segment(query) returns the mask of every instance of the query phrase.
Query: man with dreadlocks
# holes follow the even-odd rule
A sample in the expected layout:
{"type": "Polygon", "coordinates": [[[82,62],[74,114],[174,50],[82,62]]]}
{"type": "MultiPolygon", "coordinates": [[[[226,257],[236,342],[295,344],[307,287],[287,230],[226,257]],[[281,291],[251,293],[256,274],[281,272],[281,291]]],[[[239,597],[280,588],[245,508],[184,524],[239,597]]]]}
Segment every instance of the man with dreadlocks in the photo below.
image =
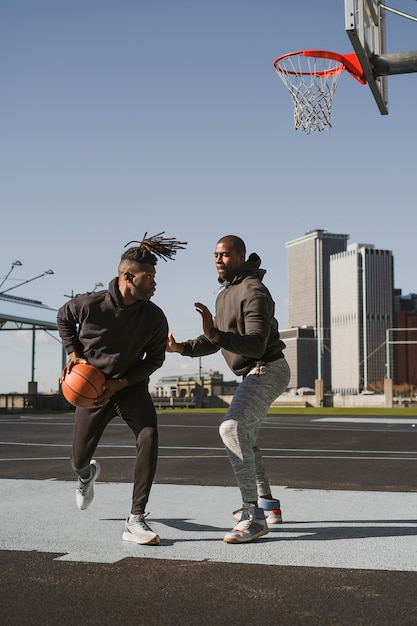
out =
{"type": "Polygon", "coordinates": [[[76,501],[79,510],[86,510],[94,498],[94,484],[100,473],[100,464],[92,458],[107,425],[116,416],[121,417],[134,433],[136,440],[136,454],[131,512],[126,521],[122,539],[140,544],[159,545],[159,538],[145,520],[145,511],[156,469],[158,450],[157,416],[148,388],[150,375],[163,365],[168,332],[167,319],[162,310],[150,301],[156,289],[155,277],[157,258],[169,259],[186,243],[161,237],[162,233],[146,239],[146,232],[141,242],[132,242],[140,245],[128,249],[122,254],[118,269],[118,276],[111,280],[107,290],[76,295],[58,310],[57,318],[58,330],[69,359],[62,373],[62,378],[78,363],[88,363],[100,369],[107,376],[103,392],[91,408],[76,408],[73,435],[71,465],[78,478],[76,501]]]}
{"type": "Polygon", "coordinates": [[[280,501],[273,497],[257,442],[258,432],[272,402],[287,388],[290,376],[289,367],[283,353],[286,344],[280,339],[277,321],[274,316],[274,303],[268,289],[261,283],[266,270],[260,269],[261,259],[253,252],[245,262],[246,249],[242,238],[232,235],[220,238],[215,248],[214,257],[220,283],[223,287],[216,300],[216,315],[214,320],[209,308],[198,302],[194,305],[202,317],[203,334],[194,340],[177,343],[170,332],[167,352],[177,352],[187,356],[198,357],[221,351],[230,369],[238,376],[243,377],[220,427],[220,435],[225,446],[242,496],[242,508],[232,514],[238,523],[223,537],[226,543],[250,542],[268,533],[268,524],[282,523],[280,501]]]}

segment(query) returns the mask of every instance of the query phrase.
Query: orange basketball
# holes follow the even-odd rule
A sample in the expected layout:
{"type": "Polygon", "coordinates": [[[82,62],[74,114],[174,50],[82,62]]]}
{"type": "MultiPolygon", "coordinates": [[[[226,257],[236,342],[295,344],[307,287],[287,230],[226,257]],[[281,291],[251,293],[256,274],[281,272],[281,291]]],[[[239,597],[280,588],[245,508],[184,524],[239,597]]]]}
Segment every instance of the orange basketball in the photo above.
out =
{"type": "Polygon", "coordinates": [[[91,365],[83,363],[78,363],[73,366],[70,372],[66,374],[61,384],[62,393],[69,403],[77,407],[92,407],[95,399],[101,395],[103,386],[106,380],[104,374],[98,369],[91,365]]]}

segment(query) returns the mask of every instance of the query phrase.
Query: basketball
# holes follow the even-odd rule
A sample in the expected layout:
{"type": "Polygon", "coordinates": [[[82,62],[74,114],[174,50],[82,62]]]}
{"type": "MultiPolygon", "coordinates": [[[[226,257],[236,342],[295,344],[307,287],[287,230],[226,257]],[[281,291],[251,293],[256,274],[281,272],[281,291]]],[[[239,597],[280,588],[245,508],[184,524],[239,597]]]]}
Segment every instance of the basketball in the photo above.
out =
{"type": "Polygon", "coordinates": [[[66,374],[61,384],[62,393],[68,402],[74,406],[87,408],[92,406],[95,399],[101,395],[103,386],[106,380],[104,375],[100,370],[93,366],[85,363],[78,363],[73,366],[70,372],[66,374]]]}

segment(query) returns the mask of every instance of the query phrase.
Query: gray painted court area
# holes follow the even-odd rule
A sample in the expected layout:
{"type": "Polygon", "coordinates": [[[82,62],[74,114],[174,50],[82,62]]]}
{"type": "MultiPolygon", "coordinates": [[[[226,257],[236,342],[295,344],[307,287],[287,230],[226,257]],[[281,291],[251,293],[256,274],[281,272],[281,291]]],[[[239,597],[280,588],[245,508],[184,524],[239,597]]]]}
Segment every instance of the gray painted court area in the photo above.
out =
{"type": "Polygon", "coordinates": [[[342,568],[417,572],[417,510],[415,494],[368,491],[330,491],[318,489],[294,489],[276,486],[272,491],[282,500],[284,524],[270,527],[270,533],[256,542],[243,545],[230,545],[222,541],[223,534],[233,526],[231,512],[240,506],[238,490],[232,487],[154,484],[148,508],[150,525],[161,537],[161,546],[142,546],[122,541],[121,536],[132,487],[129,483],[96,483],[94,502],[89,510],[81,512],[75,506],[75,482],[55,480],[22,480],[2,479],[0,483],[0,550],[33,551],[63,554],[58,560],[97,563],[115,563],[127,557],[231,563],[244,563],[329,568],[342,568]]]}

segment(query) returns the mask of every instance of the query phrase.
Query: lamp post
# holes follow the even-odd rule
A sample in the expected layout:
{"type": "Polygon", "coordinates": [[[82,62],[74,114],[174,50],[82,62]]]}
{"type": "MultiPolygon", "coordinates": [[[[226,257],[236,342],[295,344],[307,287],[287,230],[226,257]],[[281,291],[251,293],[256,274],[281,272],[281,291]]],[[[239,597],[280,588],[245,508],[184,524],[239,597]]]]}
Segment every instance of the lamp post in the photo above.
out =
{"type": "Polygon", "coordinates": [[[19,260],[15,260],[11,262],[11,267],[9,271],[3,279],[1,283],[0,284],[0,288],[8,278],[16,266],[22,266],[22,264],[19,260]]]}
{"type": "MultiPolygon", "coordinates": [[[[32,327],[32,350],[31,373],[31,379],[28,384],[28,394],[37,394],[37,383],[34,379],[35,371],[35,353],[36,331],[35,323],[32,327]]],[[[4,295],[10,291],[35,280],[42,277],[46,275],[51,275],[55,273],[52,269],[48,268],[42,273],[32,278],[23,281],[7,289],[0,292],[0,296],[4,295]]],[[[22,264],[18,259],[12,262],[10,270],[4,278],[0,285],[0,288],[10,275],[13,270],[16,266],[22,266],[22,264]]]]}
{"type": "MultiPolygon", "coordinates": [[[[100,282],[96,282],[93,289],[92,289],[91,293],[96,291],[97,289],[97,288],[105,286],[100,282]]],[[[73,298],[75,294],[73,288],[71,291],[71,294],[64,294],[64,297],[72,299],[73,298]]]]}
{"type": "MultiPolygon", "coordinates": [[[[0,291],[0,295],[2,295],[16,288],[26,284],[44,276],[45,275],[51,275],[55,272],[51,269],[45,269],[43,273],[32,278],[24,281],[5,290],[1,292],[0,291]]],[[[10,273],[13,270],[10,270],[9,275],[10,273]]]]}

